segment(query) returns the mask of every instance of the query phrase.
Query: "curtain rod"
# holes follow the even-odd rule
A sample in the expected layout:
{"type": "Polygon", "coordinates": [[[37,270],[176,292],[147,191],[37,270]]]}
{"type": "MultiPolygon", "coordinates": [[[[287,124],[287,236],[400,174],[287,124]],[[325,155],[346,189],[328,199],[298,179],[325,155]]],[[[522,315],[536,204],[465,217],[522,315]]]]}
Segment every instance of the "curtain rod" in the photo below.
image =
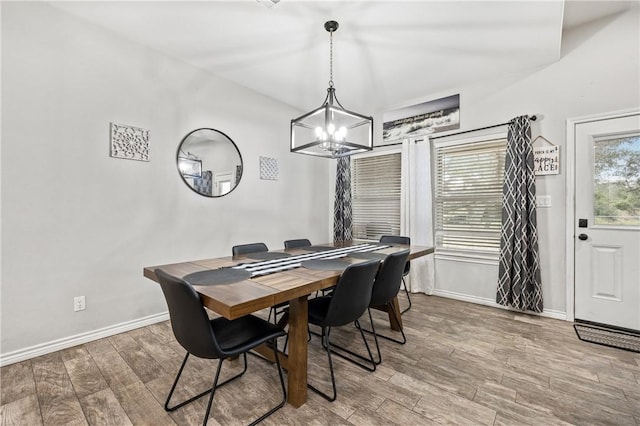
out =
{"type": "MultiPolygon", "coordinates": [[[[510,124],[510,122],[506,122],[504,123],[498,124],[479,128],[463,131],[450,134],[437,136],[433,137],[430,137],[430,141],[431,140],[442,138],[459,135],[488,129],[498,127],[504,126],[510,124]]],[[[533,116],[529,116],[529,117],[531,121],[535,121],[537,120],[537,116],[535,115],[531,115],[533,116]]]]}
{"type": "MultiPolygon", "coordinates": [[[[468,130],[444,135],[429,137],[430,141],[431,140],[453,136],[484,130],[492,128],[504,126],[509,124],[511,122],[507,122],[499,124],[468,130]]],[[[389,146],[400,145],[403,143],[401,142],[397,142],[395,143],[386,144],[373,147],[376,148],[380,148],[389,146]]],[[[528,116],[532,122],[538,120],[536,115],[528,116]]],[[[416,138],[415,142],[423,141],[424,137],[420,138],[416,138]]]]}

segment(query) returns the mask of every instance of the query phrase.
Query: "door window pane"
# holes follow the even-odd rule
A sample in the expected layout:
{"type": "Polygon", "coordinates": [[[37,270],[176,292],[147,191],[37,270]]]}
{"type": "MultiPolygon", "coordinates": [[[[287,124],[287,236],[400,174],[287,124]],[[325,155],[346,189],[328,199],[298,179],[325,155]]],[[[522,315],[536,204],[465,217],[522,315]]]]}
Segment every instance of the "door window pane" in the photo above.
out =
{"type": "Polygon", "coordinates": [[[594,209],[595,225],[640,226],[640,135],[628,135],[623,137],[600,139],[594,140],[594,209]]]}

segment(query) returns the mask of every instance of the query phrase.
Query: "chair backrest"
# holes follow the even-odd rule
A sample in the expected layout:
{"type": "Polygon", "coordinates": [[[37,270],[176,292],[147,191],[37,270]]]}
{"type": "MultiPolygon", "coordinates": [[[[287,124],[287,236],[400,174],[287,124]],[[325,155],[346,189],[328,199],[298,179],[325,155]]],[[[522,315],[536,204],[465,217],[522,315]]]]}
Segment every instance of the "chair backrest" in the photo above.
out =
{"type": "Polygon", "coordinates": [[[312,246],[311,245],[311,243],[309,239],[295,239],[291,240],[288,240],[284,241],[284,245],[285,249],[289,249],[312,246]]]}
{"type": "Polygon", "coordinates": [[[268,248],[265,243],[254,243],[232,246],[232,255],[235,256],[254,253],[261,252],[267,252],[268,248]]]}
{"type": "Polygon", "coordinates": [[[378,271],[373,287],[370,306],[380,306],[385,304],[392,300],[398,293],[402,279],[404,267],[410,252],[409,250],[403,250],[389,255],[385,258],[378,271]]]}
{"type": "Polygon", "coordinates": [[[410,245],[410,237],[402,236],[389,235],[385,235],[380,237],[380,242],[383,243],[395,244],[410,245]]]}
{"type": "Polygon", "coordinates": [[[210,322],[199,295],[190,284],[183,280],[168,274],[157,268],[154,272],[158,278],[169,309],[170,320],[174,335],[179,343],[190,353],[198,357],[212,359],[221,357],[221,350],[215,338],[210,322]]]}
{"type": "Polygon", "coordinates": [[[353,264],[347,267],[343,272],[334,289],[325,319],[321,325],[330,327],[346,325],[358,319],[367,309],[370,303],[374,280],[380,264],[378,258],[357,264],[353,264]]]}
{"type": "MultiPolygon", "coordinates": [[[[380,242],[382,243],[395,244],[410,245],[411,243],[410,237],[402,236],[385,235],[380,238],[380,242]]],[[[407,275],[410,271],[410,263],[408,260],[405,265],[403,275],[407,275]]]]}

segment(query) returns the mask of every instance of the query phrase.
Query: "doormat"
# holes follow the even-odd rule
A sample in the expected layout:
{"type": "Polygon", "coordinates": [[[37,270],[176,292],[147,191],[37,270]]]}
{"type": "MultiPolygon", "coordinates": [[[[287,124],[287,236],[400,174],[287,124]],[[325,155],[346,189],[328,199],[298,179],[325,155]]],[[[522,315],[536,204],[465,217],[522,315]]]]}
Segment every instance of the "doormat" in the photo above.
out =
{"type": "Polygon", "coordinates": [[[579,339],[583,341],[594,343],[607,346],[640,353],[640,333],[629,330],[622,330],[601,325],[575,323],[574,328],[579,339]]]}

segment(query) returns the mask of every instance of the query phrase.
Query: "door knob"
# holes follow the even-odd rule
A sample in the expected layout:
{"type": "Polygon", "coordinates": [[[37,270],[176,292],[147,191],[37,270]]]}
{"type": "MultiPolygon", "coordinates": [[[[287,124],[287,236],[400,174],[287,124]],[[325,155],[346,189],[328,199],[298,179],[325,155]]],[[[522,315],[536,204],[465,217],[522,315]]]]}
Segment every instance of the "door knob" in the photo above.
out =
{"type": "Polygon", "coordinates": [[[578,238],[583,241],[588,239],[588,235],[583,233],[581,234],[579,234],[578,238]]]}

